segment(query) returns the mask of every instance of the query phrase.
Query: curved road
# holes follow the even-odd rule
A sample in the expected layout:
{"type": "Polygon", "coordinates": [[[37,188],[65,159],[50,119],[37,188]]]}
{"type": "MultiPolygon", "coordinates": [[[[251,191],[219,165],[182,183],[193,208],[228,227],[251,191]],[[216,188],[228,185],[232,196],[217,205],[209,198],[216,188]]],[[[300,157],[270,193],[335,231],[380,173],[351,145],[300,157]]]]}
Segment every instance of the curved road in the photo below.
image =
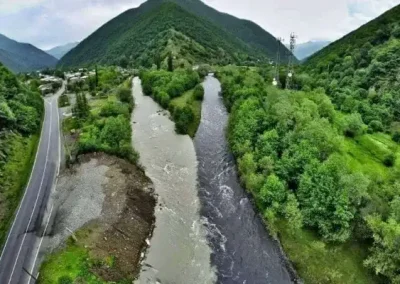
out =
{"type": "Polygon", "coordinates": [[[45,215],[51,216],[52,208],[46,208],[48,198],[57,176],[59,172],[61,154],[60,133],[58,103],[58,98],[64,90],[64,85],[55,95],[45,98],[45,115],[42,127],[42,131],[34,165],[28,184],[5,243],[3,250],[0,257],[0,284],[34,283],[35,277],[31,278],[30,274],[36,276],[35,265],[37,256],[37,252],[40,248],[42,238],[47,228],[45,219],[42,227],[42,221],[45,215]]]}

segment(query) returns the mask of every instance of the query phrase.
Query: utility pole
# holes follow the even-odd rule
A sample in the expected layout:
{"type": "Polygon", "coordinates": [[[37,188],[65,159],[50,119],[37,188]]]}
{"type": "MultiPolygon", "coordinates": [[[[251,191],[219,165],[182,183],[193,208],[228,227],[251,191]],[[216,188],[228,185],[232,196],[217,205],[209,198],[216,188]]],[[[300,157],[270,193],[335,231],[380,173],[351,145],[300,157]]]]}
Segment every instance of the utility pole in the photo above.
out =
{"type": "Polygon", "coordinates": [[[294,52],[296,45],[296,41],[297,35],[296,37],[295,33],[291,33],[290,38],[290,48],[289,46],[290,53],[288,59],[288,72],[286,80],[286,89],[291,89],[292,85],[293,78],[294,74],[294,52]]]}
{"type": "Polygon", "coordinates": [[[283,40],[284,42],[283,38],[279,38],[281,37],[277,38],[276,37],[277,43],[277,50],[275,66],[275,75],[272,84],[275,86],[279,86],[280,84],[279,74],[280,60],[281,60],[280,55],[280,48],[282,44],[283,40]]]}

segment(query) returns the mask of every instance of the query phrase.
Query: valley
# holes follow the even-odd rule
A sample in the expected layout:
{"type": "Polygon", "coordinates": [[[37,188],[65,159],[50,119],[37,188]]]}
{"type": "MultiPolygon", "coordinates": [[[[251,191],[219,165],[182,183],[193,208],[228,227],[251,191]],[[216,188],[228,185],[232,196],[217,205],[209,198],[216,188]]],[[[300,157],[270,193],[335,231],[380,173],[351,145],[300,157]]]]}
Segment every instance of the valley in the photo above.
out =
{"type": "Polygon", "coordinates": [[[261,283],[360,284],[400,283],[400,118],[399,107],[400,5],[396,6],[335,41],[308,41],[295,52],[296,35],[291,34],[292,46],[286,46],[256,23],[221,12],[199,0],[147,0],[103,23],[84,39],[43,51],[30,44],[24,44],[0,35],[0,189],[0,284],[78,284],[179,283],[257,284],[261,283]]]}

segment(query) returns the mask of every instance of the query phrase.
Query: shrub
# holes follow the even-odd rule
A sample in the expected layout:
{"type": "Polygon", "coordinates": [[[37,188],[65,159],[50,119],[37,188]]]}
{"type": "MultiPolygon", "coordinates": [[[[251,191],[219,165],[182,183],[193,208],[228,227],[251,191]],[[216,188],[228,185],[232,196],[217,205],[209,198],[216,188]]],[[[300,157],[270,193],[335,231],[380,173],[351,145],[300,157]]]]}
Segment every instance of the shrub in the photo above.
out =
{"type": "Polygon", "coordinates": [[[355,137],[355,136],[363,134],[365,127],[365,126],[362,119],[360,114],[358,113],[352,113],[352,114],[345,116],[343,120],[342,121],[342,126],[344,135],[348,137],[355,137]]]}
{"type": "Polygon", "coordinates": [[[58,284],[73,284],[73,281],[71,277],[67,276],[63,276],[58,279],[58,284]]]}
{"type": "Polygon", "coordinates": [[[393,153],[386,155],[383,161],[384,165],[388,167],[393,167],[395,163],[396,158],[393,153]]]}
{"type": "Polygon", "coordinates": [[[204,97],[204,89],[202,85],[200,84],[198,84],[194,89],[194,98],[197,100],[202,101],[204,97]]]}
{"type": "Polygon", "coordinates": [[[194,115],[190,107],[186,106],[187,107],[179,108],[179,107],[175,109],[173,114],[173,118],[176,124],[176,132],[180,134],[187,134],[188,132],[188,128],[189,124],[193,122],[194,118],[194,115]]]}
{"type": "Polygon", "coordinates": [[[374,120],[370,122],[368,126],[370,130],[371,129],[374,132],[379,132],[383,130],[383,125],[381,121],[378,120],[374,120]]]}
{"type": "Polygon", "coordinates": [[[130,113],[128,105],[123,103],[112,101],[114,102],[108,102],[102,107],[100,112],[100,116],[105,117],[112,117],[110,116],[116,117],[120,115],[123,115],[128,118],[130,113]]]}
{"type": "Polygon", "coordinates": [[[392,136],[392,140],[396,142],[396,143],[400,143],[400,131],[397,131],[393,133],[392,136]]]}

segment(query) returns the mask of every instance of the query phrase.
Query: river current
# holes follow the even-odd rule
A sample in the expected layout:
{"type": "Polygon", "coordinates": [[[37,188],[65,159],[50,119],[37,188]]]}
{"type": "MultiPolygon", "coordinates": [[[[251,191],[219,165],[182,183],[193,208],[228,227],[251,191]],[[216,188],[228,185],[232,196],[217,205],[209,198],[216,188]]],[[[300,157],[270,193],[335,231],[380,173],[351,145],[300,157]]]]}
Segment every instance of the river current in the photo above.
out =
{"type": "Polygon", "coordinates": [[[225,136],[228,114],[219,95],[221,89],[219,81],[212,76],[207,76],[204,82],[205,95],[202,107],[202,117],[200,126],[193,142],[187,135],[175,135],[174,124],[152,99],[143,95],[140,81],[137,77],[133,81],[133,92],[136,102],[136,107],[132,116],[133,130],[133,145],[140,155],[140,162],[145,168],[146,173],[153,181],[159,204],[156,210],[156,225],[137,283],[167,283],[182,284],[223,283],[259,284],[270,283],[284,284],[292,282],[278,245],[269,235],[259,216],[255,211],[244,189],[239,184],[234,159],[229,150],[225,136]]]}
{"type": "Polygon", "coordinates": [[[218,283],[244,283],[251,284],[272,283],[283,284],[292,282],[278,245],[269,235],[260,217],[256,212],[245,191],[239,184],[234,158],[230,152],[225,135],[228,118],[228,114],[220,96],[221,87],[219,81],[212,76],[207,76],[204,82],[205,96],[202,108],[202,116],[201,123],[194,141],[199,164],[198,168],[199,184],[199,195],[201,202],[201,214],[207,227],[208,239],[213,251],[212,256],[212,264],[217,267],[218,283]]]}

